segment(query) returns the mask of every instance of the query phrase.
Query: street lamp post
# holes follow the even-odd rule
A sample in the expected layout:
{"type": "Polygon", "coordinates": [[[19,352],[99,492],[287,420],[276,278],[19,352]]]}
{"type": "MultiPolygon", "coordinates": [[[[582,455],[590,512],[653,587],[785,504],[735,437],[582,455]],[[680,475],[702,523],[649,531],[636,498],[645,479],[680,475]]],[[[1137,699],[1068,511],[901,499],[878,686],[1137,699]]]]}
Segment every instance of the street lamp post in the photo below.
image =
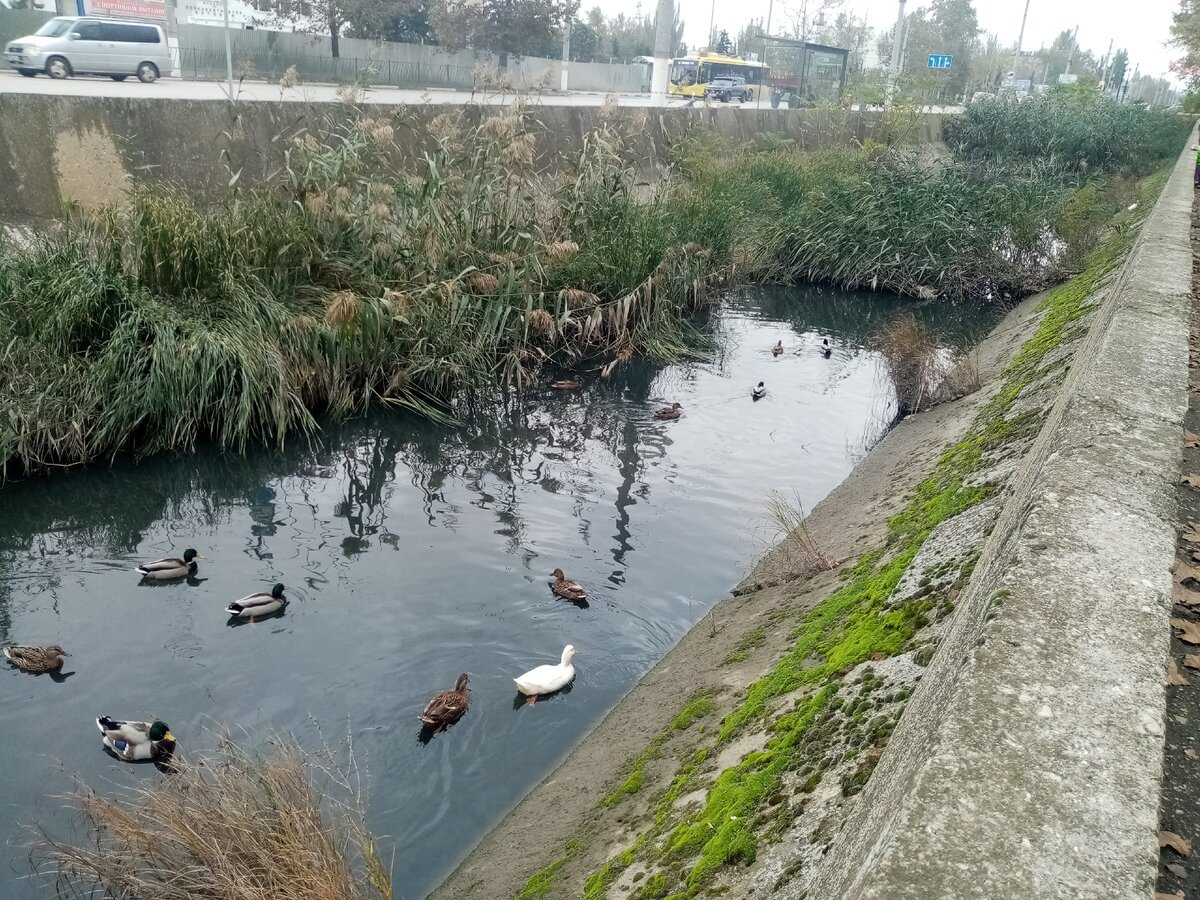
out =
{"type": "Polygon", "coordinates": [[[1013,59],[1012,69],[1015,78],[1023,41],[1023,37],[1026,25],[1027,17],[1029,9],[1030,0],[1026,0],[1018,39],[1013,59]]]}
{"type": "Polygon", "coordinates": [[[888,80],[885,95],[885,108],[890,109],[893,101],[902,53],[901,43],[902,43],[905,21],[905,10],[906,0],[899,0],[899,10],[892,43],[892,56],[888,80]]]}

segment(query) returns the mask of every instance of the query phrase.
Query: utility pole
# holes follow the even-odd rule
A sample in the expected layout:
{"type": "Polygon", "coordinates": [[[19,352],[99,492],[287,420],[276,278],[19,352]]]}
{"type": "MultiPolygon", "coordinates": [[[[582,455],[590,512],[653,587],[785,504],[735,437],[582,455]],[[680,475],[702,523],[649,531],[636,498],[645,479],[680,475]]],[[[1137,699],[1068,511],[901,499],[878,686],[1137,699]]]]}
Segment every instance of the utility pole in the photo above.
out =
{"type": "Polygon", "coordinates": [[[560,89],[563,93],[567,93],[569,89],[569,75],[570,43],[572,22],[569,19],[565,24],[563,38],[562,60],[561,65],[560,89]]]}
{"type": "Polygon", "coordinates": [[[1073,61],[1073,57],[1077,47],[1077,42],[1078,24],[1074,30],[1072,37],[1072,43],[1064,74],[1070,74],[1071,65],[1073,61]]]}
{"type": "Polygon", "coordinates": [[[674,0],[658,0],[656,18],[656,27],[651,87],[652,103],[666,106],[669,86],[669,74],[670,60],[673,53],[672,42],[673,36],[674,0]]]}
{"type": "Polygon", "coordinates": [[[1103,87],[1103,93],[1107,93],[1109,89],[1108,79],[1112,60],[1112,55],[1113,39],[1110,38],[1110,43],[1105,58],[1103,69],[1102,81],[1103,87]]]}
{"type": "Polygon", "coordinates": [[[1018,39],[1013,59],[1012,70],[1016,79],[1016,73],[1023,43],[1023,38],[1030,4],[1030,0],[1026,0],[1018,39]]]}
{"type": "Polygon", "coordinates": [[[228,90],[228,97],[232,103],[234,99],[233,74],[231,44],[229,16],[229,0],[223,0],[224,32],[224,36],[227,68],[228,90]]]}
{"type": "Polygon", "coordinates": [[[893,101],[898,77],[901,58],[901,44],[904,36],[906,0],[899,0],[899,10],[893,38],[892,55],[888,80],[885,95],[885,108],[891,109],[893,101]]]}

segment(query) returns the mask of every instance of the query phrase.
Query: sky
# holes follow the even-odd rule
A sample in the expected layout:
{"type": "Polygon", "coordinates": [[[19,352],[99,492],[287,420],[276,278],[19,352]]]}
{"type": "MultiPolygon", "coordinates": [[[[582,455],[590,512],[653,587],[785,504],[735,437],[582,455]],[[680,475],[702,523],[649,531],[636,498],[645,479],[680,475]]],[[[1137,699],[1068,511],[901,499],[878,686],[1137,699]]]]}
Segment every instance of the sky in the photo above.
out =
{"type": "MultiPolygon", "coordinates": [[[[1179,7],[1177,0],[1030,0],[1023,49],[1031,50],[1051,43],[1060,31],[1079,25],[1079,45],[1101,57],[1113,38],[1116,48],[1125,47],[1130,52],[1130,71],[1139,64],[1143,74],[1157,75],[1166,74],[1169,62],[1179,52],[1166,46],[1173,11],[1179,7]]],[[[1023,0],[974,0],[983,31],[996,33],[1004,44],[1013,45],[1020,31],[1023,0]]],[[[766,18],[770,0],[717,0],[716,5],[716,28],[726,28],[733,37],[748,20],[766,18]]],[[[685,24],[684,39],[690,50],[706,44],[713,0],[676,0],[685,24]]],[[[878,30],[894,26],[898,9],[898,0],[844,0],[841,9],[868,15],[870,25],[878,30]]],[[[583,8],[599,4],[606,14],[633,13],[638,0],[583,0],[583,8]]],[[[800,8],[804,0],[775,0],[771,31],[778,34],[782,7],[800,8]]],[[[929,5],[928,0],[909,0],[907,12],[929,5]]],[[[653,14],[656,0],[642,0],[643,11],[653,14]]]]}

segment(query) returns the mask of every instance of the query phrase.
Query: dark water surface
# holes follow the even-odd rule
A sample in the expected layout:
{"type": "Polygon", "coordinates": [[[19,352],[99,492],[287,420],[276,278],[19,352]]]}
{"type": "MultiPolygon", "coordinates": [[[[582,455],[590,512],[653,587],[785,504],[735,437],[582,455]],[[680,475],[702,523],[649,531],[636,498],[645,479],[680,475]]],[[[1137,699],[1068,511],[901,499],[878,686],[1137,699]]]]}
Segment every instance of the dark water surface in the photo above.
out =
{"type": "MultiPolygon", "coordinates": [[[[491,411],[456,429],[399,416],[377,415],[330,432],[323,447],[239,456],[214,452],[78,472],[0,489],[0,642],[61,643],[71,652],[64,680],[24,675],[1,666],[0,896],[14,900],[50,896],[49,888],[30,879],[22,824],[68,825],[58,799],[76,774],[100,790],[160,777],[152,767],[116,764],[102,750],[93,717],[164,718],[187,749],[212,745],[217,725],[318,740],[310,716],[333,741],[348,734],[369,777],[369,824],[394,842],[397,897],[422,898],[512,805],[522,797],[746,571],[771,536],[761,519],[768,490],[797,491],[809,509],[845,477],[888,413],[889,396],[866,338],[903,305],[897,300],[808,289],[750,293],[733,299],[716,324],[720,347],[710,362],[666,366],[630,365],[576,393],[529,393],[513,411],[491,411]],[[579,649],[574,689],[530,707],[515,706],[512,676],[557,657],[568,641],[579,649]],[[471,674],[474,699],[466,719],[425,746],[418,742],[417,714],[432,692],[451,686],[461,670],[471,674]],[[140,588],[132,566],[194,546],[205,556],[197,583],[140,588]],[[281,580],[293,602],[282,617],[233,628],[222,610],[229,601],[281,580]],[[546,584],[558,566],[592,590],[586,610],[554,599],[546,584]],[[677,399],[686,409],[680,422],[656,422],[652,410],[677,399]],[[749,387],[763,378],[768,398],[752,404],[749,387]],[[816,349],[825,335],[836,348],[828,361],[816,349]],[[769,349],[781,337],[788,352],[776,360],[769,349]]],[[[992,313],[926,305],[916,311],[950,345],[977,341],[996,320],[992,313]]]]}

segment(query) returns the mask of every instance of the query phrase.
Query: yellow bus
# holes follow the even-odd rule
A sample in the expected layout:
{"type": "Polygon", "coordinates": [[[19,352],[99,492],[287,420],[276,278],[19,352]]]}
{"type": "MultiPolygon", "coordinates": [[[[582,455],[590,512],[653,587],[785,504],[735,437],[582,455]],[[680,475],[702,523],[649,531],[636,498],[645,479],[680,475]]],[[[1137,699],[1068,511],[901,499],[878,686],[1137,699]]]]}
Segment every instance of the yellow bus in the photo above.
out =
{"type": "Polygon", "coordinates": [[[705,51],[698,54],[673,59],[671,64],[669,93],[673,95],[702,97],[706,86],[716,77],[740,77],[744,79],[752,100],[757,98],[763,90],[769,90],[768,81],[770,69],[762,63],[705,51]]]}

